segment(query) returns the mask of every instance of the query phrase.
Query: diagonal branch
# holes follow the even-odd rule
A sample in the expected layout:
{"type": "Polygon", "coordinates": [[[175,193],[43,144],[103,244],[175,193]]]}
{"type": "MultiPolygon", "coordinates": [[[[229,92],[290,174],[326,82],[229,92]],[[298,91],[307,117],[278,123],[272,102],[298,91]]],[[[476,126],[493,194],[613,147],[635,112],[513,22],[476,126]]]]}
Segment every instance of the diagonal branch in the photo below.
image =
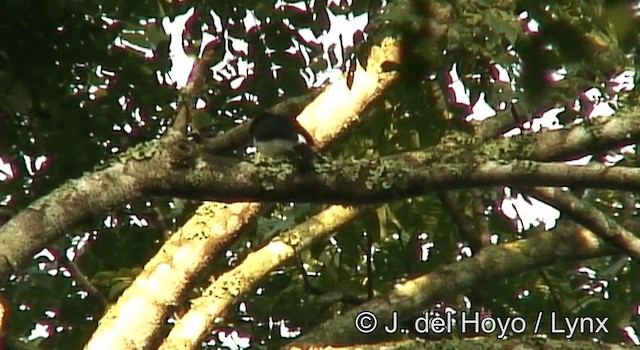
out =
{"type": "Polygon", "coordinates": [[[602,212],[585,201],[581,200],[567,192],[565,192],[558,188],[535,188],[531,190],[535,197],[555,207],[581,225],[590,230],[599,237],[608,242],[635,259],[640,258],[640,238],[639,238],[602,212]]]}
{"type": "Polygon", "coordinates": [[[334,206],[327,209],[291,230],[284,232],[270,240],[267,244],[260,249],[248,255],[242,263],[220,276],[204,291],[202,296],[192,301],[192,307],[176,324],[163,344],[160,349],[194,349],[208,333],[213,326],[214,320],[224,317],[232,304],[236,301],[238,297],[252,291],[261,279],[278,266],[295,256],[296,250],[304,249],[314,242],[327,238],[333,234],[339,229],[366,211],[362,209],[338,206],[334,206]]]}
{"type": "Polygon", "coordinates": [[[600,241],[592,234],[584,230],[578,230],[574,232],[546,232],[532,237],[501,245],[485,247],[479,254],[456,263],[438,268],[433,272],[397,285],[391,293],[350,310],[341,316],[325,322],[293,342],[291,348],[313,346],[343,345],[366,342],[390,335],[384,331],[385,325],[391,325],[392,313],[397,313],[401,321],[409,318],[417,313],[423,307],[453,293],[464,292],[477,285],[535,268],[560,262],[567,262],[612,254],[614,251],[600,241]],[[377,318],[379,326],[370,333],[359,333],[354,324],[359,314],[366,311],[377,318]]]}
{"type": "Polygon", "coordinates": [[[166,137],[158,141],[142,144],[131,149],[121,158],[116,160],[107,168],[90,173],[77,180],[71,180],[49,194],[37,200],[21,211],[0,228],[0,275],[6,276],[16,267],[26,261],[45,245],[62,236],[64,232],[92,217],[99,215],[109,208],[148,194],[151,184],[163,177],[173,176],[173,166],[193,157],[188,143],[182,142],[183,138],[177,133],[168,133],[166,137]]]}
{"type": "Polygon", "coordinates": [[[456,198],[452,192],[438,192],[437,195],[444,208],[450,215],[462,238],[468,242],[471,247],[473,252],[477,252],[476,248],[480,246],[480,242],[477,241],[477,237],[474,226],[471,221],[471,219],[456,202],[456,198]]]}
{"type": "Polygon", "coordinates": [[[550,161],[571,160],[607,150],[615,150],[620,147],[631,144],[640,140],[640,107],[631,107],[617,112],[615,116],[597,118],[589,123],[583,123],[556,130],[548,130],[536,133],[527,133],[513,137],[492,139],[475,146],[474,152],[491,155],[495,158],[506,159],[526,159],[540,161],[550,161]]]}
{"type": "Polygon", "coordinates": [[[546,161],[576,159],[606,150],[612,150],[636,142],[640,139],[640,107],[632,107],[620,111],[613,116],[595,119],[588,123],[583,123],[567,128],[540,133],[536,133],[533,140],[529,159],[546,161]]]}
{"type": "Polygon", "coordinates": [[[145,266],[141,274],[137,276],[133,283],[103,317],[98,328],[85,348],[90,349],[128,349],[133,344],[135,349],[150,348],[149,344],[158,343],[162,324],[174,307],[182,302],[183,294],[192,287],[195,278],[219,252],[242,233],[252,224],[261,207],[259,203],[236,203],[228,205],[220,203],[208,202],[199,207],[193,217],[177,232],[173,234],[160,250],[145,266]],[[132,335],[131,329],[137,330],[132,335]]]}
{"type": "Polygon", "coordinates": [[[186,84],[180,91],[178,101],[178,106],[174,122],[172,126],[173,130],[185,136],[187,132],[187,128],[191,123],[196,96],[203,90],[204,83],[208,75],[207,70],[212,64],[215,57],[215,52],[213,49],[215,42],[211,42],[205,49],[201,58],[196,59],[193,65],[186,84]]]}

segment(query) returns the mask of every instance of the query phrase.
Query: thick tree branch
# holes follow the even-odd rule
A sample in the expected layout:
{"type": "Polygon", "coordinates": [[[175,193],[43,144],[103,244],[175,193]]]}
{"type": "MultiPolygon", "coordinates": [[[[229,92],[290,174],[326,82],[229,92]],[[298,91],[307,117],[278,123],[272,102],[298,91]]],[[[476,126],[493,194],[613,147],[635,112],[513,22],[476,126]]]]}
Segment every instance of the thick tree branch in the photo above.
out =
{"type": "Polygon", "coordinates": [[[193,349],[200,343],[201,339],[207,335],[215,320],[224,317],[232,304],[241,296],[252,291],[259,281],[271,271],[289,259],[294,258],[296,250],[304,249],[314,242],[328,237],[363,213],[363,209],[333,206],[294,228],[275,237],[260,249],[248,255],[242,263],[220,276],[203,292],[203,296],[194,300],[188,313],[183,316],[174,327],[160,349],[193,349]]]}
{"type": "Polygon", "coordinates": [[[610,243],[633,258],[636,259],[640,258],[640,239],[615,221],[596,208],[584,201],[577,198],[569,193],[556,188],[535,188],[531,191],[535,197],[555,207],[581,225],[590,230],[604,240],[610,243]]]}
{"type": "Polygon", "coordinates": [[[106,347],[116,349],[143,349],[159,343],[159,331],[162,323],[173,309],[183,301],[183,294],[193,285],[194,277],[225,247],[242,233],[254,220],[261,207],[259,203],[242,203],[226,204],[210,202],[202,205],[180,230],[172,235],[159,251],[145,266],[142,272],[102,319],[100,325],[87,344],[85,349],[102,349],[106,347]]]}
{"type": "Polygon", "coordinates": [[[146,194],[153,183],[171,176],[174,172],[174,166],[193,160],[192,145],[183,140],[179,133],[171,132],[161,140],[142,144],[130,150],[119,160],[112,163],[108,168],[90,173],[77,180],[71,180],[51,193],[35,201],[0,228],[0,275],[5,277],[15,268],[27,260],[40,249],[80,223],[102,213],[109,208],[126,202],[146,194]]]}
{"type": "Polygon", "coordinates": [[[572,261],[612,254],[613,250],[587,231],[581,230],[574,232],[544,232],[533,237],[502,245],[485,247],[478,255],[453,264],[440,267],[436,271],[398,285],[390,294],[357,307],[338,317],[324,323],[294,341],[290,348],[327,345],[342,345],[374,341],[387,338],[388,334],[383,331],[385,325],[390,324],[392,312],[397,312],[401,320],[407,319],[419,312],[420,309],[445,296],[466,291],[474,286],[528,270],[560,262],[572,261]],[[373,333],[365,334],[358,332],[354,324],[357,315],[365,311],[373,313],[380,322],[373,333]]]}
{"type": "Polygon", "coordinates": [[[44,245],[59,236],[63,231],[109,207],[143,195],[167,195],[198,199],[214,198],[226,202],[249,201],[293,201],[355,204],[370,203],[417,196],[441,190],[500,185],[533,186],[573,186],[638,191],[640,187],[640,169],[599,165],[578,166],[524,161],[484,161],[480,159],[468,163],[424,165],[428,153],[414,152],[380,159],[348,161],[318,164],[318,175],[304,177],[294,174],[291,164],[273,161],[259,165],[220,157],[211,157],[207,160],[189,161],[188,143],[173,140],[184,146],[168,145],[170,137],[160,143],[145,146],[151,155],[139,160],[131,159],[71,182],[52,194],[42,198],[24,210],[0,229],[0,255],[4,259],[0,273],[6,276],[13,267],[27,259],[44,245]]]}
{"type": "Polygon", "coordinates": [[[588,123],[583,123],[567,128],[539,133],[535,134],[530,153],[531,157],[527,159],[548,161],[576,159],[605,150],[612,150],[636,142],[640,139],[640,107],[634,107],[619,111],[615,116],[595,118],[588,123]]]}
{"type": "Polygon", "coordinates": [[[527,133],[513,137],[488,140],[478,146],[481,154],[491,154],[494,158],[507,159],[525,159],[541,161],[550,161],[571,160],[607,150],[612,150],[636,142],[640,139],[640,107],[634,107],[619,111],[615,116],[597,118],[588,123],[583,123],[562,129],[533,133],[527,133]]]}
{"type": "Polygon", "coordinates": [[[597,164],[581,166],[569,165],[562,163],[544,163],[528,161],[488,161],[478,160],[474,163],[457,163],[424,165],[420,161],[428,155],[412,151],[410,159],[406,154],[377,159],[368,159],[325,163],[317,166],[317,174],[301,176],[295,172],[291,164],[276,160],[268,161],[258,164],[246,162],[236,162],[227,158],[213,157],[206,161],[200,161],[191,169],[177,172],[174,176],[157,184],[152,193],[160,195],[169,195],[195,199],[210,198],[227,202],[263,200],[261,201],[288,201],[349,204],[367,204],[418,196],[443,190],[502,185],[523,186],[548,186],[552,187],[571,186],[640,191],[640,169],[628,167],[611,167],[597,164]]]}

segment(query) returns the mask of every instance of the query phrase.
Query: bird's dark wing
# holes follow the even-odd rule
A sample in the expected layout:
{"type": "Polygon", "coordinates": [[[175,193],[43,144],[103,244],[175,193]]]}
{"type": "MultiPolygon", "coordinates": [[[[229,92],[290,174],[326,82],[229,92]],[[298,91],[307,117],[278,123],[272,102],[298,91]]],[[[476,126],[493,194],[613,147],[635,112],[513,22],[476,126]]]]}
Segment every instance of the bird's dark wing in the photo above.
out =
{"type": "Polygon", "coordinates": [[[314,146],[315,144],[313,138],[306,129],[300,125],[294,117],[279,115],[267,112],[261,112],[255,116],[250,125],[250,134],[255,140],[266,141],[276,139],[283,139],[298,142],[299,138],[298,134],[303,136],[307,144],[314,146]]]}
{"type": "Polygon", "coordinates": [[[298,141],[298,132],[289,117],[267,113],[265,112],[257,115],[252,121],[250,127],[250,133],[253,138],[260,141],[267,141],[277,139],[290,140],[294,142],[298,141]]]}

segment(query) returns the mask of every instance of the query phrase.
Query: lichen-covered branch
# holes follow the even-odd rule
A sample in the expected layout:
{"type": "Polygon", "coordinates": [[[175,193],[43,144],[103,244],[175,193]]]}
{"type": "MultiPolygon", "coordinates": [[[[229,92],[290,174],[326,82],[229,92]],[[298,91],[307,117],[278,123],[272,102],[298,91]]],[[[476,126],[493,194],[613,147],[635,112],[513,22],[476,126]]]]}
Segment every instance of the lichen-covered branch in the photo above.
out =
{"type": "Polygon", "coordinates": [[[223,203],[209,202],[202,205],[191,218],[178,231],[173,234],[160,250],[147,264],[131,285],[108,311],[102,319],[100,325],[87,344],[86,349],[101,349],[105,346],[122,349],[129,348],[141,349],[147,348],[149,344],[158,342],[158,329],[171,310],[182,301],[182,294],[192,286],[194,278],[204,267],[208,266],[209,261],[250,225],[262,206],[257,203],[236,203],[228,205],[223,203]]]}
{"type": "Polygon", "coordinates": [[[263,200],[268,201],[289,201],[346,204],[367,204],[418,196],[444,190],[502,185],[521,186],[572,186],[636,191],[640,190],[640,169],[633,167],[612,167],[598,164],[578,166],[561,163],[545,163],[529,161],[510,161],[476,159],[469,163],[434,163],[423,166],[421,162],[428,155],[412,152],[412,159],[405,159],[402,155],[382,158],[339,161],[316,165],[317,174],[301,176],[295,172],[292,165],[283,161],[272,160],[259,163],[239,162],[226,158],[212,157],[206,161],[200,161],[191,169],[179,172],[158,184],[153,193],[160,195],[170,195],[193,199],[208,198],[229,202],[263,200]]]}
{"type": "Polygon", "coordinates": [[[60,237],[68,230],[81,223],[104,212],[110,208],[147,194],[150,188],[162,178],[171,177],[178,164],[187,164],[195,158],[191,145],[182,141],[182,136],[178,133],[170,132],[161,140],[139,145],[109,164],[106,168],[89,173],[78,179],[69,181],[51,193],[37,200],[21,211],[0,228],[0,275],[6,277],[13,269],[22,264],[47,244],[60,237]]]}
{"type": "Polygon", "coordinates": [[[390,324],[392,312],[397,312],[401,321],[419,313],[422,308],[439,299],[451,294],[464,292],[481,283],[488,283],[494,280],[530,269],[553,264],[596,257],[613,253],[612,249],[599,240],[592,234],[584,230],[577,230],[573,232],[554,232],[550,234],[546,232],[533,237],[501,245],[485,247],[478,255],[437,269],[433,272],[397,285],[390,294],[370,301],[349,311],[343,315],[321,324],[293,342],[289,348],[305,347],[310,345],[319,346],[356,344],[364,342],[370,342],[389,335],[384,331],[384,325],[390,324]],[[372,333],[366,334],[358,332],[354,324],[357,315],[364,311],[370,312],[380,320],[376,329],[372,333]]]}
{"type": "Polygon", "coordinates": [[[312,243],[321,239],[325,239],[363,213],[364,209],[338,206],[334,206],[327,209],[291,230],[284,232],[271,240],[263,247],[247,256],[244,261],[229,271],[220,276],[204,291],[202,296],[194,300],[191,308],[176,324],[163,344],[159,349],[193,349],[207,333],[213,325],[213,321],[226,315],[230,306],[235,302],[238,297],[252,291],[260,280],[275,268],[294,256],[296,250],[304,249],[312,243]]]}
{"type": "Polygon", "coordinates": [[[531,190],[533,195],[539,199],[553,206],[604,240],[610,243],[633,258],[636,259],[640,258],[640,239],[615,221],[593,206],[569,193],[557,188],[535,188],[531,190]]]}

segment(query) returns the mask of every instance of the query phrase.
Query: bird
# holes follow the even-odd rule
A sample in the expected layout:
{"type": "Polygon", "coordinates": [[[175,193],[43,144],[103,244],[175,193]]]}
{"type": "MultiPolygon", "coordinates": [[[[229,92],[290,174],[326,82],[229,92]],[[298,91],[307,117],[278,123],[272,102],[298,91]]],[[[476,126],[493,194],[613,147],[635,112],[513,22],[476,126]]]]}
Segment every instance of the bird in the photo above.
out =
{"type": "Polygon", "coordinates": [[[252,139],[258,153],[268,157],[286,157],[292,160],[297,170],[302,173],[307,173],[314,169],[314,162],[318,155],[315,149],[315,143],[312,137],[306,129],[299,124],[294,116],[287,116],[264,111],[257,113],[251,122],[249,130],[252,139]]]}

